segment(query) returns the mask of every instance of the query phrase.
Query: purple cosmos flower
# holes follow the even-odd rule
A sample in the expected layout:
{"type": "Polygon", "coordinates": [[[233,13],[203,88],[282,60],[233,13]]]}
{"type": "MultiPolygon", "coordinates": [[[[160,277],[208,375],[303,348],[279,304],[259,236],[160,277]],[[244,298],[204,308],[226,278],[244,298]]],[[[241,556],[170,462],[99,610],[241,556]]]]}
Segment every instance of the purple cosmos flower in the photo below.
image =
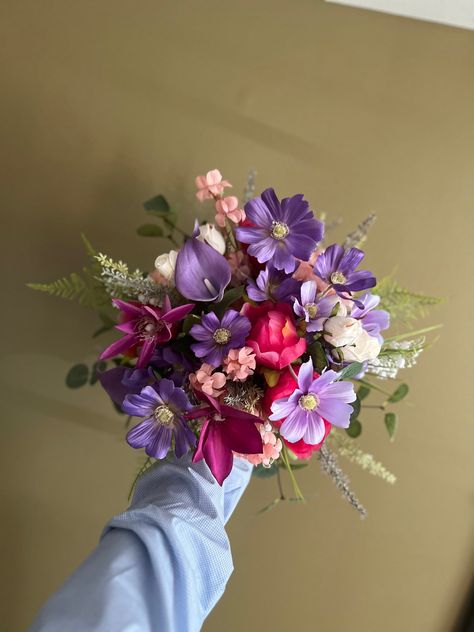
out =
{"type": "Polygon", "coordinates": [[[299,194],[279,201],[273,189],[268,188],[260,196],[251,200],[245,205],[246,218],[254,225],[250,227],[240,227],[236,229],[236,234],[239,241],[249,244],[248,253],[257,258],[260,263],[271,261],[275,268],[291,273],[296,269],[297,259],[308,260],[323,236],[323,224],[315,218],[307,202],[303,200],[303,195],[299,194]]]}
{"type": "Polygon", "coordinates": [[[225,289],[229,284],[231,277],[231,269],[227,260],[222,255],[209,245],[197,239],[199,232],[199,226],[196,220],[193,237],[187,240],[178,253],[175,272],[175,283],[178,290],[183,296],[193,301],[212,302],[221,300],[225,289]]]}
{"type": "Polygon", "coordinates": [[[113,299],[113,304],[121,310],[125,318],[125,322],[114,327],[125,333],[124,337],[113,343],[102,352],[99,359],[108,359],[124,352],[134,346],[140,346],[141,348],[136,368],[146,367],[150,360],[157,345],[167,343],[172,338],[172,326],[186,316],[193,308],[195,304],[187,304],[172,309],[169,298],[165,295],[162,308],[131,302],[127,302],[117,299],[113,299]]]}
{"type": "Polygon", "coordinates": [[[380,334],[381,331],[389,328],[390,324],[390,316],[388,312],[384,310],[378,310],[374,309],[380,302],[380,297],[370,293],[366,293],[358,298],[358,305],[354,305],[351,311],[351,317],[361,320],[363,328],[372,336],[376,338],[381,345],[384,339],[380,334]]]}
{"type": "Polygon", "coordinates": [[[294,443],[302,439],[307,443],[313,445],[320,443],[324,439],[325,431],[324,419],[333,425],[344,428],[348,427],[353,409],[349,404],[357,398],[352,383],[347,381],[337,381],[338,373],[331,370],[326,371],[319,377],[315,379],[312,361],[309,360],[301,365],[298,376],[298,388],[288,397],[276,400],[271,407],[273,414],[268,418],[272,421],[285,419],[280,428],[280,434],[290,442],[294,443]]]}
{"type": "Polygon", "coordinates": [[[220,486],[230,473],[233,465],[233,452],[244,454],[261,454],[263,449],[261,435],[255,424],[261,422],[260,418],[240,410],[221,404],[212,397],[202,394],[210,404],[196,408],[187,415],[188,419],[204,418],[205,422],[202,426],[197,450],[193,458],[193,463],[204,459],[220,486]]]}
{"type": "Polygon", "coordinates": [[[236,310],[228,310],[220,321],[213,311],[202,316],[201,324],[192,325],[190,333],[198,342],[190,346],[197,357],[201,358],[207,363],[215,367],[220,365],[230,349],[240,348],[244,345],[251,328],[251,324],[248,318],[241,315],[236,310]]]}
{"type": "Polygon", "coordinates": [[[193,408],[182,388],[177,388],[171,380],[163,379],[151,385],[145,386],[138,395],[134,394],[126,396],[122,405],[123,410],[130,415],[145,418],[128,433],[126,439],[130,446],[134,448],[144,448],[148,456],[158,459],[164,458],[170,449],[173,436],[176,456],[180,458],[192,447],[196,445],[196,437],[187,424],[185,413],[193,408]]]}
{"type": "Polygon", "coordinates": [[[340,301],[339,297],[336,295],[327,296],[320,299],[316,299],[317,286],[315,281],[310,280],[303,283],[301,287],[300,300],[295,299],[293,308],[296,315],[304,319],[307,324],[305,329],[309,332],[322,331],[325,320],[330,317],[336,306],[340,301]]]}
{"type": "Polygon", "coordinates": [[[298,294],[301,283],[290,276],[272,266],[267,264],[266,268],[260,272],[256,280],[249,279],[247,287],[247,293],[250,299],[256,302],[271,300],[275,302],[291,302],[292,298],[298,294]]]}
{"type": "Polygon", "coordinates": [[[351,248],[347,251],[344,251],[343,247],[337,244],[333,244],[327,248],[317,259],[314,268],[315,274],[323,280],[332,285],[332,286],[338,294],[354,292],[370,288],[376,286],[376,279],[370,271],[364,270],[355,270],[364,256],[364,252],[356,248],[351,248]]]}

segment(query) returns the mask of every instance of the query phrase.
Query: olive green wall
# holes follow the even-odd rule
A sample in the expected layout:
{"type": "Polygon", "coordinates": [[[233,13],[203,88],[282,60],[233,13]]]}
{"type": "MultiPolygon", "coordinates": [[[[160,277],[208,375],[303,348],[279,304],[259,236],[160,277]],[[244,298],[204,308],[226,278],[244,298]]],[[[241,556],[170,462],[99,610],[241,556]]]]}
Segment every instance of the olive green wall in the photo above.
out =
{"type": "Polygon", "coordinates": [[[378,414],[366,414],[361,442],[399,476],[394,489],[348,465],[354,489],[369,509],[369,518],[362,523],[314,464],[301,474],[301,483],[311,501],[305,506],[288,505],[261,516],[256,511],[274,497],[273,482],[254,481],[229,526],[236,569],[225,595],[205,626],[205,631],[275,630],[434,632],[449,630],[468,586],[472,529],[472,278],[474,103],[474,33],[310,0],[222,1],[3,0],[1,7],[2,74],[1,87],[2,306],[1,489],[2,602],[1,631],[22,631],[43,601],[94,546],[106,519],[123,508],[140,457],[124,444],[121,423],[98,388],[70,392],[63,385],[63,375],[74,360],[91,360],[104,341],[89,339],[95,316],[75,305],[36,294],[23,288],[27,280],[48,280],[81,267],[80,230],[104,251],[146,268],[166,244],[134,237],[134,228],[144,220],[139,203],[160,191],[182,206],[182,223],[189,228],[198,206],[194,198],[193,177],[216,166],[240,189],[251,166],[258,170],[258,188],[274,185],[282,196],[303,191],[315,208],[346,221],[333,235],[340,238],[373,210],[379,217],[368,244],[367,264],[382,276],[395,268],[402,284],[449,299],[425,323],[445,322],[440,340],[406,377],[412,388],[410,404],[400,405],[401,421],[396,443],[390,444],[378,414]]]}

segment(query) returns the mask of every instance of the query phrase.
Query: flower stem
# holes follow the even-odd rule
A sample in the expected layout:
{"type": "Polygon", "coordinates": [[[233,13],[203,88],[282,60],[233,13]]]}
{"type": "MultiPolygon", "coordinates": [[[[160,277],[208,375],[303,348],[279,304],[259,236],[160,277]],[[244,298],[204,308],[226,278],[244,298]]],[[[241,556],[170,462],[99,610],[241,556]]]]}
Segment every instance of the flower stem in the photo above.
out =
{"type": "Polygon", "coordinates": [[[295,477],[289,460],[287,451],[286,446],[283,446],[281,453],[283,461],[287,470],[292,483],[296,498],[299,501],[305,502],[305,499],[300,489],[295,477]]]}
{"type": "Polygon", "coordinates": [[[277,479],[278,487],[280,495],[280,500],[286,500],[283,489],[281,477],[280,469],[277,465],[277,479]]]}

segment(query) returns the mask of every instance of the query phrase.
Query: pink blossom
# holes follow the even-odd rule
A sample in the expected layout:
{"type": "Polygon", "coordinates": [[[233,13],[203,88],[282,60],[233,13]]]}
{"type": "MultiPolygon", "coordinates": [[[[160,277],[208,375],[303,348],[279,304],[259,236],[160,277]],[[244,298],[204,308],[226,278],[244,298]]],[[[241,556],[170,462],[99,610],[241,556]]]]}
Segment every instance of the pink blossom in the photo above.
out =
{"type": "Polygon", "coordinates": [[[226,218],[237,224],[245,220],[246,216],[245,211],[238,207],[238,198],[234,196],[227,196],[216,201],[215,205],[217,213],[215,219],[216,222],[219,226],[224,227],[226,222],[226,218]]]}
{"type": "Polygon", "coordinates": [[[224,361],[224,370],[233,381],[244,381],[249,376],[253,374],[256,367],[256,361],[255,354],[252,348],[248,347],[243,347],[239,349],[231,349],[224,361]]]}
{"type": "MultiPolygon", "coordinates": [[[[293,275],[293,278],[299,281],[306,281],[311,280],[316,282],[317,286],[317,290],[320,292],[324,291],[328,287],[327,283],[315,275],[313,268],[320,253],[321,255],[321,250],[317,249],[312,254],[308,261],[300,261],[299,265],[293,275]]],[[[333,294],[335,290],[332,290],[328,293],[333,294]]]]}
{"type": "Polygon", "coordinates": [[[210,199],[216,196],[221,195],[225,187],[229,187],[233,186],[226,180],[223,180],[220,171],[217,169],[209,171],[206,175],[200,175],[195,178],[195,183],[198,190],[196,194],[197,198],[202,202],[206,199],[210,199]]]}
{"type": "Polygon", "coordinates": [[[189,376],[189,380],[194,389],[201,391],[212,397],[219,397],[223,392],[223,388],[226,382],[226,376],[220,372],[213,373],[214,367],[206,363],[203,363],[199,370],[195,373],[191,373],[189,376]]]}
{"type": "Polygon", "coordinates": [[[246,460],[255,466],[261,464],[265,467],[270,467],[274,461],[279,458],[282,447],[282,441],[277,437],[273,431],[271,424],[267,422],[264,424],[257,424],[257,427],[261,435],[263,443],[263,452],[259,454],[240,454],[236,455],[246,460]]]}
{"type": "Polygon", "coordinates": [[[229,253],[227,257],[232,273],[232,285],[238,286],[247,281],[251,274],[248,255],[240,250],[238,251],[229,253]]]}

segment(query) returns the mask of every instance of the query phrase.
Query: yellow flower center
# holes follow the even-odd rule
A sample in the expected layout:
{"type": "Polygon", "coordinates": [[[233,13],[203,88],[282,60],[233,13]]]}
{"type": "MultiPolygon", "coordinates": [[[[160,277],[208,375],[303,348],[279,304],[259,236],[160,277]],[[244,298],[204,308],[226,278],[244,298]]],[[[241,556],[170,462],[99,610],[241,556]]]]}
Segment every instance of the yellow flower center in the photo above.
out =
{"type": "Polygon", "coordinates": [[[300,397],[299,402],[299,406],[303,409],[309,411],[313,411],[319,404],[319,399],[315,395],[311,394],[307,394],[300,397]]]}
{"type": "Polygon", "coordinates": [[[310,303],[305,305],[305,308],[308,314],[311,319],[315,318],[318,310],[318,306],[314,303],[310,303]]]}
{"type": "Polygon", "coordinates": [[[160,425],[169,426],[173,425],[175,417],[174,413],[169,407],[165,405],[161,405],[155,409],[154,414],[155,419],[160,425]]]}
{"type": "Polygon", "coordinates": [[[346,283],[347,279],[341,272],[337,271],[331,274],[331,282],[334,284],[342,284],[346,283]]]}
{"type": "Polygon", "coordinates": [[[231,333],[229,329],[221,328],[219,328],[214,332],[213,337],[214,340],[217,344],[222,345],[227,344],[231,338],[231,333]]]}
{"type": "Polygon", "coordinates": [[[270,233],[270,236],[277,240],[282,240],[290,233],[288,225],[282,222],[278,221],[273,221],[270,233]]]}

